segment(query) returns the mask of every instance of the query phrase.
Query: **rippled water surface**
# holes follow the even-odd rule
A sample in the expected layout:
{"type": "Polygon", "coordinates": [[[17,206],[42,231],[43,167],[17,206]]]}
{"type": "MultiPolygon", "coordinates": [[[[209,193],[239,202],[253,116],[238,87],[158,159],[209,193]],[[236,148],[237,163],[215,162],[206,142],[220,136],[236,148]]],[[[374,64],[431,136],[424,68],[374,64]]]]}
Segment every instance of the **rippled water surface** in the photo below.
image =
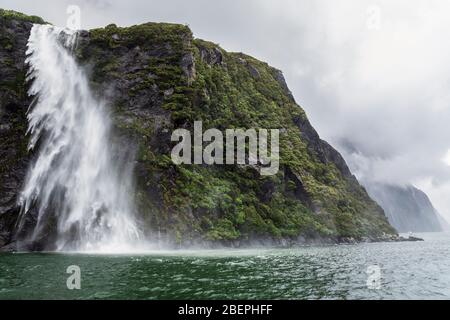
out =
{"type": "Polygon", "coordinates": [[[141,255],[34,254],[0,254],[0,299],[93,299],[97,298],[116,299],[251,299],[255,298],[264,299],[355,299],[450,298],[450,234],[420,234],[427,241],[421,242],[383,243],[285,249],[268,249],[158,252],[141,255]],[[69,265],[78,265],[81,269],[81,290],[68,290],[66,286],[67,275],[66,270],[69,265]],[[378,266],[381,273],[381,285],[379,289],[369,289],[367,284],[369,266],[378,266]]]}

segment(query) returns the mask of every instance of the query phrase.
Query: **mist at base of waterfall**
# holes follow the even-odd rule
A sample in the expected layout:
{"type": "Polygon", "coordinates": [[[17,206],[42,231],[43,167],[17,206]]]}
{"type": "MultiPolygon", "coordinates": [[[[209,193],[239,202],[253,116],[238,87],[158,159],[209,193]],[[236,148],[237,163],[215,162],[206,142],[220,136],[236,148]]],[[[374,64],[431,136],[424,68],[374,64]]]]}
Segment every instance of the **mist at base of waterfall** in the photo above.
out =
{"type": "Polygon", "coordinates": [[[150,251],[145,254],[82,254],[48,253],[0,254],[0,299],[22,299],[26,298],[45,299],[446,299],[450,298],[450,233],[429,233],[416,235],[426,239],[422,242],[397,242],[282,249],[214,250],[150,251]],[[67,275],[66,270],[69,265],[78,265],[81,271],[81,290],[67,290],[66,285],[67,275]],[[369,266],[379,266],[381,274],[380,289],[371,289],[367,285],[369,266]],[[14,273],[9,269],[14,265],[14,273]]]}

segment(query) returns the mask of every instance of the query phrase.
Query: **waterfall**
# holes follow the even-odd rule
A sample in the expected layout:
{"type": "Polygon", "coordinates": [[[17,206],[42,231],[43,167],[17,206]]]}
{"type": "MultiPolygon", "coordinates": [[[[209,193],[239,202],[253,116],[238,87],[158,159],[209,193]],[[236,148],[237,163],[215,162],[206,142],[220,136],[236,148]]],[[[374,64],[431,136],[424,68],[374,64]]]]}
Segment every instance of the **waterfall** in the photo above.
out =
{"type": "Polygon", "coordinates": [[[87,251],[120,250],[128,245],[132,247],[141,236],[135,217],[132,198],[133,191],[131,161],[126,161],[119,156],[122,150],[112,139],[110,120],[105,109],[105,103],[94,96],[89,86],[88,79],[83,69],[77,64],[72,52],[76,43],[77,33],[47,25],[33,25],[28,42],[27,63],[29,67],[28,78],[31,83],[28,94],[35,97],[27,113],[28,122],[29,150],[34,150],[35,159],[30,166],[20,198],[21,213],[18,222],[17,229],[23,228],[26,215],[32,212],[36,222],[29,236],[31,241],[37,241],[45,237],[51,224],[56,228],[56,239],[53,247],[58,251],[68,250],[87,251]]]}

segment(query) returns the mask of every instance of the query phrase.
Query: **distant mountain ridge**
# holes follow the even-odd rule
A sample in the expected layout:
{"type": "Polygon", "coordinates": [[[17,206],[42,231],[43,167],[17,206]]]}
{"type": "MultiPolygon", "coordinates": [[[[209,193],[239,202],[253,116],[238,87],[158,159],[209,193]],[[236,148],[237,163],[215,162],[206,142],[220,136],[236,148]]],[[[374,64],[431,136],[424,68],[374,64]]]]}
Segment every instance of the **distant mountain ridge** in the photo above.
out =
{"type": "Polygon", "coordinates": [[[383,208],[390,223],[400,232],[436,232],[443,231],[449,227],[446,222],[440,215],[434,207],[426,194],[414,186],[409,185],[405,187],[379,183],[364,183],[367,191],[372,198],[383,208]]]}

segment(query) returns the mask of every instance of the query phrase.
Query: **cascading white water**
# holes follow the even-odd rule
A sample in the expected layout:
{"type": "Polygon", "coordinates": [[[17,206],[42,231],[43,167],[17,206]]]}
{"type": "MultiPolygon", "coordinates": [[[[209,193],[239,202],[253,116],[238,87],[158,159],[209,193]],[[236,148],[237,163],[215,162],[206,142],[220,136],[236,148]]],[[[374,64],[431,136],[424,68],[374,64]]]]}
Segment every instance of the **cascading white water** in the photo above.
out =
{"type": "Polygon", "coordinates": [[[72,54],[72,49],[76,41],[77,33],[47,25],[34,25],[28,41],[27,62],[29,66],[28,79],[33,81],[28,94],[36,97],[30,108],[28,114],[30,140],[29,149],[37,148],[36,159],[29,169],[28,175],[20,198],[21,214],[19,229],[30,209],[37,211],[37,222],[30,240],[42,237],[51,213],[56,221],[57,229],[56,250],[105,251],[120,250],[136,243],[141,235],[135,221],[132,197],[132,175],[130,166],[114,157],[115,146],[111,139],[109,118],[105,110],[104,103],[95,98],[89,87],[88,79],[82,68],[78,66],[72,54]]]}

